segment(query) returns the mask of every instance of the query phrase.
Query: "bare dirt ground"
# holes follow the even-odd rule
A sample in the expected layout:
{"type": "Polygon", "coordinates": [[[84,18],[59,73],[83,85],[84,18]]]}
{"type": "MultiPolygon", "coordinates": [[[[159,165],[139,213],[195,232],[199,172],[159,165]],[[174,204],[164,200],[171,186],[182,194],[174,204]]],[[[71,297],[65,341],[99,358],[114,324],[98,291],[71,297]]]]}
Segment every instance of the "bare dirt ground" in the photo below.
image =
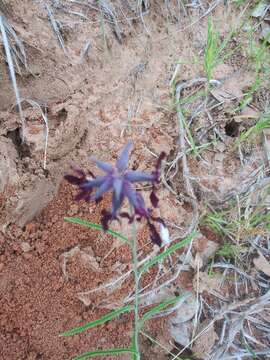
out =
{"type": "MultiPolygon", "coordinates": [[[[270,303],[269,236],[269,164],[270,154],[269,115],[270,93],[265,59],[258,72],[261,56],[269,56],[268,44],[260,38],[261,25],[269,24],[269,7],[261,17],[250,16],[257,2],[192,2],[142,1],[140,10],[135,2],[111,2],[117,18],[103,16],[101,3],[81,1],[12,1],[0,1],[1,13],[12,27],[24,45],[26,62],[16,67],[16,76],[21,98],[23,114],[25,119],[25,141],[22,143],[22,122],[18,114],[3,45],[0,54],[0,335],[0,360],[70,359],[89,350],[129,346],[133,316],[126,315],[88,332],[68,338],[59,337],[60,333],[95,319],[124,303],[133,290],[132,278],[127,278],[116,289],[91,291],[108,283],[130,270],[131,255],[129,249],[108,235],[65,222],[64,216],[76,216],[99,224],[101,211],[111,200],[107,196],[99,205],[73,201],[76,190],[62,179],[72,163],[90,168],[89,156],[93,155],[109,162],[114,161],[122,147],[131,139],[135,142],[129,165],[134,169],[150,170],[161,151],[166,151],[167,159],[159,190],[160,214],[168,224],[173,242],[196,230],[198,234],[190,247],[180,251],[164,264],[163,278],[155,267],[142,280],[142,285],[169,283],[162,291],[153,292],[153,300],[146,296],[143,300],[145,307],[163,299],[166,294],[187,293],[191,296],[190,304],[181,306],[190,316],[185,317],[180,311],[149,321],[141,337],[142,359],[234,359],[269,358],[269,320],[266,310],[270,303]],[[214,64],[211,76],[213,88],[206,94],[205,52],[209,46],[209,17],[214,19],[220,42],[227,40],[220,54],[220,61],[214,64]],[[266,44],[264,53],[249,58],[246,51],[250,44],[248,25],[243,29],[246,19],[258,22],[258,33],[253,33],[257,45],[266,44]],[[265,116],[268,122],[251,140],[237,146],[237,140],[265,116]],[[49,131],[46,154],[44,158],[45,128],[42,112],[47,115],[49,131]],[[183,129],[177,111],[177,104],[181,104],[186,122],[183,129]],[[62,31],[57,39],[50,15],[56,20],[62,31]],[[181,98],[177,98],[177,86],[181,86],[181,98]],[[179,272],[179,262],[184,267],[179,272]]],[[[137,232],[141,258],[159,251],[150,242],[147,228],[141,223],[137,232]]],[[[124,224],[113,224],[113,229],[129,235],[129,228],[124,224]]],[[[150,189],[144,188],[143,193],[148,196],[150,189]]]]}

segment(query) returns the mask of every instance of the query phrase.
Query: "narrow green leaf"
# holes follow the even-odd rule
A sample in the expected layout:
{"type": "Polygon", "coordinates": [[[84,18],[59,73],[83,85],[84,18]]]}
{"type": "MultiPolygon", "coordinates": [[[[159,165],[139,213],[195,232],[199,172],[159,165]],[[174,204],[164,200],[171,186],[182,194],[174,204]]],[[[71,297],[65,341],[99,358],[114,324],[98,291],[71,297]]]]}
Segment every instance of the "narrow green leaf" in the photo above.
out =
{"type": "Polygon", "coordinates": [[[144,322],[148,320],[155,315],[161,312],[161,311],[169,306],[174,304],[179,301],[182,297],[182,295],[167,300],[154,307],[144,314],[141,318],[139,324],[140,324],[140,328],[143,326],[144,322]]]}
{"type": "Polygon", "coordinates": [[[109,321],[123,313],[128,312],[134,310],[134,305],[128,305],[121,308],[111,312],[96,320],[90,322],[82,326],[74,328],[68,331],[61,334],[59,335],[62,336],[71,336],[80,333],[89,329],[103,324],[108,321],[109,321]]]}
{"type": "MultiPolygon", "coordinates": [[[[78,218],[69,217],[65,217],[64,220],[68,222],[81,225],[94,229],[102,231],[104,231],[102,227],[101,225],[94,223],[78,218]]],[[[107,230],[105,232],[111,235],[120,239],[129,245],[131,245],[131,242],[124,236],[120,233],[116,232],[112,230],[107,230]]]]}
{"type": "Polygon", "coordinates": [[[136,351],[132,349],[124,348],[118,348],[114,349],[101,350],[91,351],[78,356],[73,359],[76,360],[84,360],[94,356],[114,355],[116,355],[124,353],[130,353],[136,355],[137,355],[136,351]]]}
{"type": "Polygon", "coordinates": [[[177,250],[185,246],[195,237],[197,233],[193,232],[187,237],[181,241],[169,247],[167,250],[151,259],[139,268],[139,271],[141,274],[147,270],[151,267],[158,262],[162,260],[177,250]]]}

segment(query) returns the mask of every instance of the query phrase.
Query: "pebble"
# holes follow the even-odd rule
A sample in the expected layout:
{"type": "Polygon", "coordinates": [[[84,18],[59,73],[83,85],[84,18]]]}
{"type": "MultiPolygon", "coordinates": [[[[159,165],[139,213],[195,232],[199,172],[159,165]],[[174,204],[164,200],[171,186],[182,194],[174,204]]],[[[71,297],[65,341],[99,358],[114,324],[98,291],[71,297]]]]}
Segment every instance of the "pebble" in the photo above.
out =
{"type": "Polygon", "coordinates": [[[26,253],[30,251],[31,249],[31,247],[29,243],[27,242],[22,242],[20,245],[21,248],[24,253],[26,253]]]}

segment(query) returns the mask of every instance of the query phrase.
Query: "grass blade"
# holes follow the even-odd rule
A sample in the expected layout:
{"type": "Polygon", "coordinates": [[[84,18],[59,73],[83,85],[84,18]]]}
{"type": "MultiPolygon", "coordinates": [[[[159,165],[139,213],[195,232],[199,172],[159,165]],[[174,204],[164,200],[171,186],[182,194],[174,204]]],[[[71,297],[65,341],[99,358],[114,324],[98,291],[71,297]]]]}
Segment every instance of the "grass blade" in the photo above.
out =
{"type": "Polygon", "coordinates": [[[139,271],[141,274],[146,271],[155,264],[167,257],[177,250],[185,246],[191,241],[193,240],[197,233],[193,232],[187,237],[181,241],[171,246],[166,250],[162,253],[158,255],[151,259],[142,266],[139,270],[139,271]]]}
{"type": "Polygon", "coordinates": [[[205,54],[204,65],[208,81],[209,82],[212,77],[212,73],[215,66],[216,65],[218,48],[217,47],[217,37],[215,32],[214,31],[213,23],[212,19],[209,18],[208,22],[207,37],[207,42],[205,54]]]}
{"type": "Polygon", "coordinates": [[[267,113],[264,113],[255,125],[251,127],[246,131],[239,136],[241,137],[237,140],[236,144],[238,145],[242,142],[246,141],[249,138],[254,135],[256,135],[265,129],[270,128],[270,112],[265,112],[267,113]]]}
{"type": "Polygon", "coordinates": [[[128,353],[132,354],[137,355],[136,351],[132,349],[122,348],[117,348],[115,349],[100,350],[92,351],[88,352],[78,356],[79,357],[75,357],[74,360],[84,360],[94,356],[114,355],[122,354],[124,353],[128,353]]]}
{"type": "Polygon", "coordinates": [[[113,311],[98,319],[90,322],[82,326],[74,328],[70,330],[59,335],[65,337],[74,335],[85,331],[89,329],[103,324],[115,318],[121,314],[134,310],[134,306],[132,305],[128,305],[114,311],[113,311]]]}
{"type": "MultiPolygon", "coordinates": [[[[94,223],[78,218],[69,217],[65,217],[64,220],[69,222],[72,223],[81,225],[94,229],[102,231],[104,231],[101,225],[94,223]]],[[[131,246],[131,242],[124,236],[120,233],[116,232],[112,230],[107,230],[105,232],[121,240],[131,246]]]]}
{"type": "Polygon", "coordinates": [[[144,314],[140,320],[140,327],[141,329],[145,321],[149,320],[150,318],[159,313],[164,309],[171,305],[172,305],[179,301],[182,297],[183,296],[178,296],[167,300],[152,308],[147,312],[144,314]]]}
{"type": "Polygon", "coordinates": [[[6,23],[4,17],[0,15],[0,29],[2,36],[5,51],[8,65],[12,84],[14,91],[19,112],[22,124],[22,141],[24,141],[25,127],[25,120],[24,118],[22,109],[21,104],[20,94],[18,89],[17,84],[14,66],[12,57],[9,43],[5,28],[6,27],[6,23]]]}
{"type": "Polygon", "coordinates": [[[60,29],[59,24],[55,18],[53,13],[49,6],[46,4],[45,3],[45,8],[48,14],[48,17],[50,21],[52,28],[57,38],[60,45],[60,46],[67,57],[68,57],[68,53],[66,48],[65,45],[64,40],[61,33],[60,29]]]}

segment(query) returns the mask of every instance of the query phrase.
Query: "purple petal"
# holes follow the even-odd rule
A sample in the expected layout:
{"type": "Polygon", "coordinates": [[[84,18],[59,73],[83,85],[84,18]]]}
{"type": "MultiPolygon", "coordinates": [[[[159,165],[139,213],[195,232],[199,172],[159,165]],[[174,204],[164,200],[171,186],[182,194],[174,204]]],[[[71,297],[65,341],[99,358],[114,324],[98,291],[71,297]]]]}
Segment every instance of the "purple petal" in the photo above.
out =
{"type": "MultiPolygon", "coordinates": [[[[91,197],[91,200],[97,200],[112,187],[113,181],[114,180],[110,177],[109,177],[105,179],[99,187],[95,194],[91,197]]],[[[94,179],[93,181],[95,181],[94,179]]]]}
{"type": "Polygon", "coordinates": [[[135,213],[142,217],[149,218],[150,215],[148,211],[145,206],[145,204],[143,198],[140,194],[135,191],[129,183],[126,183],[124,189],[124,195],[127,196],[128,200],[129,200],[130,204],[134,209],[135,213]]]}
{"type": "Polygon", "coordinates": [[[110,212],[106,210],[102,210],[101,214],[102,214],[101,222],[103,229],[104,230],[108,230],[109,226],[109,221],[113,218],[111,213],[110,212]]]}
{"type": "Polygon", "coordinates": [[[152,223],[148,222],[148,224],[150,232],[150,237],[153,243],[159,246],[161,246],[162,242],[162,240],[154,225],[152,223]]]}
{"type": "Polygon", "coordinates": [[[126,183],[125,182],[124,189],[124,193],[127,197],[131,206],[135,209],[138,207],[138,200],[136,195],[137,195],[135,190],[134,190],[130,184],[126,183]]]}
{"type": "Polygon", "coordinates": [[[80,192],[75,196],[74,200],[78,202],[83,199],[86,201],[89,201],[90,199],[90,195],[92,191],[92,189],[88,189],[90,190],[84,190],[80,192]]]}
{"type": "Polygon", "coordinates": [[[102,170],[107,173],[111,173],[113,170],[114,169],[112,165],[108,163],[101,161],[93,157],[90,157],[90,160],[94,161],[97,166],[102,170]]]}
{"type": "Polygon", "coordinates": [[[117,178],[113,181],[114,195],[117,201],[119,201],[121,193],[122,193],[123,185],[123,180],[121,178],[117,178]]]}
{"type": "Polygon", "coordinates": [[[150,182],[155,181],[156,178],[155,175],[152,174],[139,171],[127,171],[124,176],[126,180],[130,181],[131,182],[150,182]]]}
{"type": "Polygon", "coordinates": [[[90,175],[94,180],[96,177],[89,169],[88,171],[88,175],[90,175]]]}
{"type": "Polygon", "coordinates": [[[164,160],[166,158],[166,154],[165,152],[161,152],[161,154],[160,154],[156,164],[156,169],[159,170],[161,166],[162,160],[164,160]]]}
{"type": "Polygon", "coordinates": [[[147,217],[149,216],[149,214],[145,206],[145,203],[143,198],[141,194],[140,193],[136,193],[137,203],[138,204],[136,209],[136,213],[140,215],[140,216],[147,217]]]}
{"type": "Polygon", "coordinates": [[[78,176],[82,178],[86,178],[86,175],[84,171],[78,166],[73,164],[72,166],[71,164],[71,168],[78,176]]]}
{"type": "Polygon", "coordinates": [[[159,182],[159,179],[161,171],[160,172],[162,160],[164,160],[166,158],[166,154],[165,152],[161,152],[161,153],[158,159],[156,165],[154,173],[153,171],[153,175],[154,175],[156,179],[156,180],[154,181],[159,182]]]}
{"type": "Polygon", "coordinates": [[[118,210],[119,210],[123,202],[124,198],[123,194],[119,194],[121,195],[117,198],[115,192],[113,193],[112,202],[112,215],[115,219],[117,216],[118,210]]]}
{"type": "Polygon", "coordinates": [[[80,188],[84,190],[93,189],[91,188],[98,187],[105,181],[106,177],[107,176],[98,176],[98,177],[92,180],[86,180],[82,183],[80,184],[80,188]]]}
{"type": "Polygon", "coordinates": [[[153,207],[157,208],[158,206],[159,199],[158,198],[154,190],[153,189],[150,195],[150,200],[153,206],[153,207]]]}
{"type": "Polygon", "coordinates": [[[79,178],[72,175],[65,175],[64,178],[70,183],[74,185],[78,185],[78,186],[83,182],[86,180],[83,178],[79,178]]]}
{"type": "Polygon", "coordinates": [[[121,172],[125,170],[127,168],[129,159],[129,153],[133,145],[134,144],[130,141],[124,148],[121,153],[117,161],[116,166],[119,172],[121,172]]]}

